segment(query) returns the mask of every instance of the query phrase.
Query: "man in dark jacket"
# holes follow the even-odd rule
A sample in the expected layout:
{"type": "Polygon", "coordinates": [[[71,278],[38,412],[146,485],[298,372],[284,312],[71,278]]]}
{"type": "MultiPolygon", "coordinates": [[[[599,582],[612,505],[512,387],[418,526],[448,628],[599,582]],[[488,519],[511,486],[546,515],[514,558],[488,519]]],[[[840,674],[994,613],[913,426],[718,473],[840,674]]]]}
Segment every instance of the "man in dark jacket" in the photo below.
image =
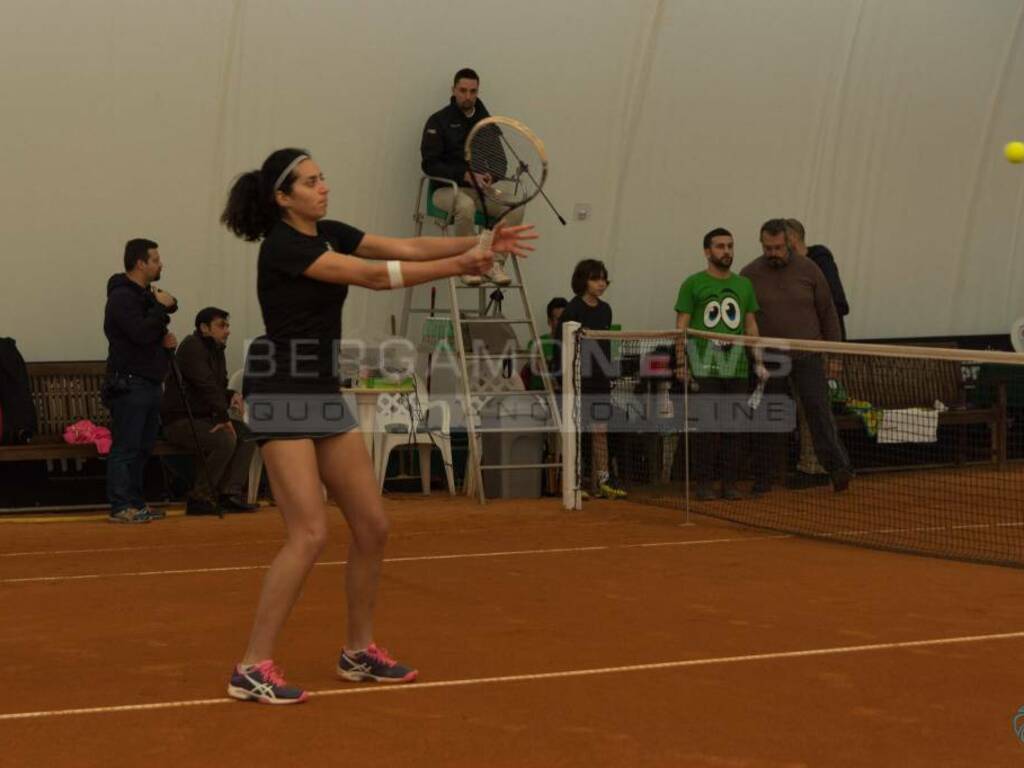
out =
{"type": "MultiPolygon", "coordinates": [[[[806,246],[804,225],[798,220],[790,218],[786,220],[786,233],[788,246],[796,253],[807,257],[817,265],[825,277],[830,290],[839,320],[840,340],[847,341],[845,318],[849,313],[850,308],[834,257],[829,248],[824,245],[818,244],[806,246]]],[[[801,407],[799,420],[800,440],[800,454],[797,466],[797,472],[790,485],[794,487],[806,487],[819,484],[823,480],[827,480],[827,472],[818,460],[814,448],[807,420],[801,407]]]]}
{"type": "MultiPolygon", "coordinates": [[[[424,174],[457,182],[458,188],[454,193],[449,185],[431,182],[430,191],[434,205],[447,212],[454,212],[454,227],[456,236],[469,236],[475,233],[474,221],[477,211],[482,209],[480,198],[474,188],[464,153],[466,137],[479,121],[490,116],[486,108],[479,99],[479,77],[473,69],[465,68],[455,73],[450,104],[432,115],[426,122],[421,142],[421,167],[424,174]]],[[[512,281],[503,269],[504,255],[496,255],[493,267],[484,277],[498,285],[507,285],[512,281]]],[[[505,224],[514,225],[522,222],[524,211],[522,207],[513,211],[505,220],[505,224]]],[[[487,212],[492,221],[503,213],[500,207],[488,205],[487,212]]],[[[473,275],[461,278],[466,285],[479,285],[482,277],[473,275]]],[[[477,177],[479,186],[485,186],[485,179],[477,177]]]]}
{"type": "MultiPolygon", "coordinates": [[[[192,451],[196,450],[196,436],[205,457],[206,472],[200,464],[196,468],[196,481],[186,503],[186,515],[216,515],[219,509],[228,512],[252,511],[258,508],[243,501],[242,492],[256,443],[237,439],[244,425],[231,419],[231,412],[242,416],[244,405],[241,394],[229,390],[225,356],[226,343],[230,333],[229,314],[224,310],[208,306],[195,317],[196,332],[185,337],[176,351],[176,358],[196,431],[195,438],[188,420],[188,411],[177,382],[169,380],[165,387],[161,413],[165,435],[170,442],[192,451]]],[[[197,464],[202,461],[197,455],[197,464]]]]}
{"type": "Polygon", "coordinates": [[[169,317],[178,308],[174,297],[152,285],[161,278],[162,264],[157,243],[141,238],[127,241],[124,254],[124,272],[113,275],[108,281],[104,325],[104,332],[108,340],[107,378],[103,393],[104,400],[111,413],[112,448],[107,461],[107,492],[111,507],[109,521],[121,523],[145,523],[164,515],[147,508],[143,492],[144,469],[158,435],[162,382],[168,370],[168,352],[176,346],[176,338],[168,331],[169,317]]]}
{"type": "Polygon", "coordinates": [[[805,242],[805,229],[800,220],[792,219],[786,219],[786,237],[789,247],[796,253],[810,259],[817,265],[824,275],[829,286],[838,317],[840,328],[840,340],[846,341],[847,337],[844,318],[849,314],[850,309],[836,263],[832,253],[825,245],[819,244],[807,246],[805,242]]]}

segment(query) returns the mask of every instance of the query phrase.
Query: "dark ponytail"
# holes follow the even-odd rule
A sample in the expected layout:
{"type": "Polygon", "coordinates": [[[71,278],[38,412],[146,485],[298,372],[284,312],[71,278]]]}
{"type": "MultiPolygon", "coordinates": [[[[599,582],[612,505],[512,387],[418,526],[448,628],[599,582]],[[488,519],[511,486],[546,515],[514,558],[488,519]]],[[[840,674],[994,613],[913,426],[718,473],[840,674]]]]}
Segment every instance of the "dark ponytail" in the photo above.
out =
{"type": "MultiPolygon", "coordinates": [[[[260,169],[244,173],[236,178],[229,192],[228,199],[220,218],[221,223],[239,237],[248,241],[262,240],[280,218],[281,211],[274,198],[274,185],[282,172],[300,155],[310,155],[306,150],[294,148],[279,149],[268,156],[260,169]]],[[[296,176],[294,167],[286,178],[277,189],[290,194],[296,176]]]]}

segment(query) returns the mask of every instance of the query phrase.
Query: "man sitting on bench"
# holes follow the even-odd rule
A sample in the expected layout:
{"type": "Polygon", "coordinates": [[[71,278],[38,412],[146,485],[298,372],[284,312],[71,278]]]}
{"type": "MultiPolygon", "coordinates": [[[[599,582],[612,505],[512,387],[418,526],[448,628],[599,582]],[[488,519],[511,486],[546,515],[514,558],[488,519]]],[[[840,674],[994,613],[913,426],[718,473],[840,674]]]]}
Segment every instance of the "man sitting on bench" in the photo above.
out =
{"type": "Polygon", "coordinates": [[[238,431],[246,427],[230,417],[232,410],[240,417],[245,410],[241,394],[228,389],[225,353],[230,327],[228,312],[214,307],[206,307],[195,318],[196,331],[182,341],[175,354],[194,423],[195,437],[189,422],[189,412],[177,382],[169,378],[166,384],[161,412],[165,435],[169,442],[195,452],[197,436],[205,459],[206,469],[202,467],[203,456],[196,456],[196,480],[186,502],[186,515],[215,515],[219,513],[253,511],[258,506],[245,503],[242,492],[256,443],[238,439],[238,431]]]}

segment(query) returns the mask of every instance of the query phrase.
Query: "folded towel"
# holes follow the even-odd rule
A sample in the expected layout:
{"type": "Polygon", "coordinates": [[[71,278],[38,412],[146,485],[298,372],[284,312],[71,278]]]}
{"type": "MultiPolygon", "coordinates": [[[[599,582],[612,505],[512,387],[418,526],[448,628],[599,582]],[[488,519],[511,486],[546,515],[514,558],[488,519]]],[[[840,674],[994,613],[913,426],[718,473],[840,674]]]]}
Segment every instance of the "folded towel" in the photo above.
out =
{"type": "Polygon", "coordinates": [[[877,434],[877,443],[882,444],[911,443],[933,443],[937,441],[939,413],[947,408],[940,402],[936,402],[934,409],[922,408],[888,409],[882,411],[877,434]]]}

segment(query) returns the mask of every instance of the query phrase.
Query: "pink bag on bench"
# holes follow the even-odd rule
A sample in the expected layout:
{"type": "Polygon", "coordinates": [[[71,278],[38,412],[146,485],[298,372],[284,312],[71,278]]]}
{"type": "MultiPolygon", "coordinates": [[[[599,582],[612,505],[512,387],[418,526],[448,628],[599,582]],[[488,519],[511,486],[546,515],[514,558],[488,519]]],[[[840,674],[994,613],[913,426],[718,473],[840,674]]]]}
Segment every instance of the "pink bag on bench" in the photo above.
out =
{"type": "Polygon", "coordinates": [[[109,428],[99,426],[88,420],[82,420],[70,425],[65,429],[63,435],[65,442],[73,444],[95,443],[99,455],[107,455],[110,451],[113,440],[109,428]]]}

